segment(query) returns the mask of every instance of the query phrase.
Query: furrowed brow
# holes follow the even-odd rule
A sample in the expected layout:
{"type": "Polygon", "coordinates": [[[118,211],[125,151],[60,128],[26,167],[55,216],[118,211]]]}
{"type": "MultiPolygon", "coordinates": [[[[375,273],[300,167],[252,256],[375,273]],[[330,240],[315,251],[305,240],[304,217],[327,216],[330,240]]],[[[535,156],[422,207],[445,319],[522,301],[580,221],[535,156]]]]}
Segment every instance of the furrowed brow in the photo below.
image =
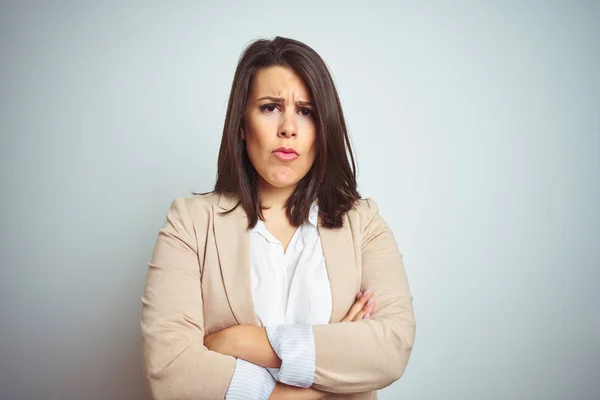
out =
{"type": "Polygon", "coordinates": [[[269,96],[265,96],[258,99],[257,100],[257,101],[264,100],[269,100],[278,103],[283,103],[286,101],[282,98],[280,98],[269,96]]]}
{"type": "MultiPolygon", "coordinates": [[[[257,100],[257,101],[266,100],[273,101],[271,102],[278,103],[285,103],[285,99],[277,97],[267,96],[265,96],[258,99],[257,100]]],[[[313,103],[309,101],[296,101],[296,105],[298,106],[311,107],[313,106],[313,103]]]]}

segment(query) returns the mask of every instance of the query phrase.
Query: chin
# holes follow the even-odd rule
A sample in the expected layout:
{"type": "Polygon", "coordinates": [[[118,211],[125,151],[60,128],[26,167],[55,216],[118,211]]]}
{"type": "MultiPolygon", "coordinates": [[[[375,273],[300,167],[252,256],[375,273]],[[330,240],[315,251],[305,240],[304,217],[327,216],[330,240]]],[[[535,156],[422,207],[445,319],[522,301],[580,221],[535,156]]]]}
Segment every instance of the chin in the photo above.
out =
{"type": "Polygon", "coordinates": [[[267,180],[265,180],[269,185],[275,188],[282,189],[286,189],[291,188],[296,186],[299,181],[300,180],[287,176],[284,177],[280,176],[272,176],[267,180]]]}
{"type": "Polygon", "coordinates": [[[298,181],[290,181],[272,180],[266,182],[273,187],[280,189],[286,189],[294,187],[297,185],[298,181]]]}

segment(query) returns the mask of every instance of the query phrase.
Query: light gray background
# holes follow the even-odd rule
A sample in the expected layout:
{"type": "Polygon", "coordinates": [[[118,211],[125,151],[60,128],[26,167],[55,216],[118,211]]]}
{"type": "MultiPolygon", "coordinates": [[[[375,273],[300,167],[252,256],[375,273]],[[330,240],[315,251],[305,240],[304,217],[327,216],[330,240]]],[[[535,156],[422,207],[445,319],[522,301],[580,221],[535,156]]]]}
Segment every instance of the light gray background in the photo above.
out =
{"type": "Polygon", "coordinates": [[[405,261],[415,301],[418,331],[412,359],[402,379],[381,392],[380,399],[591,399],[600,397],[600,302],[596,291],[600,283],[600,116],[600,8],[598,2],[341,2],[102,2],[12,2],[0,5],[1,130],[0,351],[0,399],[148,399],[141,367],[139,325],[142,291],[151,250],[172,198],[212,189],[228,94],[238,56],[248,42],[259,37],[289,36],[304,41],[320,53],[333,71],[358,156],[360,193],[375,199],[395,233],[405,261]]]}

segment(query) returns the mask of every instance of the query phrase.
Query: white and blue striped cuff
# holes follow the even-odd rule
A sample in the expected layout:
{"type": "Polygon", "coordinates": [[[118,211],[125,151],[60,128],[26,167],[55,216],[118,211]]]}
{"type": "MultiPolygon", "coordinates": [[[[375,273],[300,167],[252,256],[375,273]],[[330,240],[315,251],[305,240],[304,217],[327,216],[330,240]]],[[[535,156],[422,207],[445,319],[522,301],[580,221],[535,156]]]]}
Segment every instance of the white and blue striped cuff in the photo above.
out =
{"type": "Polygon", "coordinates": [[[294,324],[284,325],[266,326],[267,335],[271,345],[282,362],[280,369],[270,368],[268,369],[276,380],[282,383],[293,386],[307,388],[311,386],[314,380],[315,368],[315,347],[313,330],[311,325],[294,324]]]}
{"type": "Polygon", "coordinates": [[[236,362],[234,373],[225,397],[226,400],[267,400],[274,389],[276,382],[267,369],[238,358],[236,362]]]}

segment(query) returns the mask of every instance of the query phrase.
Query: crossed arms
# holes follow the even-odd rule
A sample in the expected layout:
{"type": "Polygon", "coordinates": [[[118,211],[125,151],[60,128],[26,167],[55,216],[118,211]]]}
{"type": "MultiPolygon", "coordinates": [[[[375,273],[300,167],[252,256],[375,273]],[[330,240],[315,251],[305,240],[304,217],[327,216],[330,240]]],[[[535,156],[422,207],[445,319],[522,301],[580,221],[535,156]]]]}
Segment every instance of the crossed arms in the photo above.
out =
{"type": "MultiPolygon", "coordinates": [[[[154,399],[224,399],[234,372],[236,357],[210,350],[205,344],[204,325],[198,254],[204,251],[196,245],[204,242],[196,238],[200,231],[196,230],[188,209],[187,200],[180,198],[173,201],[163,227],[160,231],[150,263],[142,303],[142,334],[146,375],[154,399]]],[[[362,243],[361,256],[362,268],[361,287],[370,289],[376,295],[377,309],[368,319],[313,326],[316,365],[312,389],[319,392],[344,394],[366,392],[386,387],[400,377],[406,366],[411,352],[415,331],[412,301],[400,253],[392,234],[384,220],[379,216],[374,202],[365,199],[357,209],[362,229],[362,243]]],[[[247,348],[237,342],[237,350],[228,352],[249,358],[257,364],[266,367],[277,366],[281,361],[259,328],[246,326],[238,329],[251,329],[251,344],[259,349],[255,354],[243,353],[247,348]]],[[[273,397],[287,388],[276,386],[273,397]]]]}

